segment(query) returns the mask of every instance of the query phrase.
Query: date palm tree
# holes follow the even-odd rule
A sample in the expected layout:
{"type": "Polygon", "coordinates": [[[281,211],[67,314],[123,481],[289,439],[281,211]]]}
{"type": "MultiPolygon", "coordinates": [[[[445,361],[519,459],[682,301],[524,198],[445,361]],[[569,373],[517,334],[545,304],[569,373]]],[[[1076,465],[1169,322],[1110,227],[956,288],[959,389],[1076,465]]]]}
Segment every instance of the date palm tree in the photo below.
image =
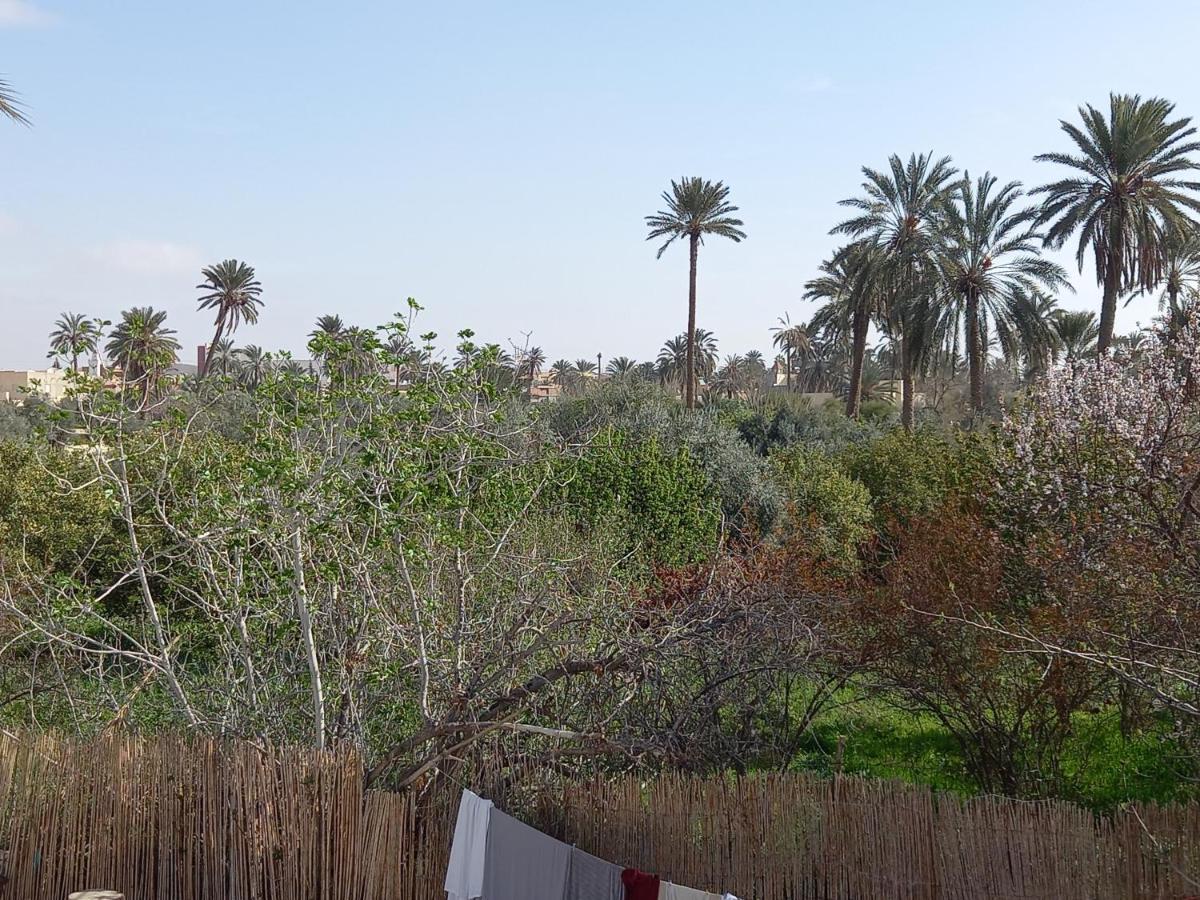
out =
{"type": "Polygon", "coordinates": [[[1083,127],[1063,120],[1059,123],[1079,152],[1042,154],[1034,158],[1075,169],[1075,175],[1036,188],[1033,193],[1044,195],[1040,218],[1047,226],[1046,245],[1059,249],[1078,231],[1076,258],[1080,271],[1090,249],[1098,283],[1103,289],[1097,352],[1106,353],[1112,344],[1118,298],[1134,289],[1151,290],[1164,275],[1164,243],[1167,230],[1186,230],[1194,225],[1190,213],[1200,212],[1200,183],[1181,178],[1199,166],[1189,155],[1200,150],[1190,118],[1172,119],[1174,105],[1164,99],[1112,94],[1107,115],[1089,104],[1078,109],[1083,127]]]}
{"type": "Polygon", "coordinates": [[[526,394],[528,398],[532,396],[534,384],[541,372],[546,362],[546,356],[541,347],[535,346],[530,348],[523,354],[520,365],[521,372],[526,380],[526,394]]]}
{"type": "Polygon", "coordinates": [[[235,374],[240,364],[240,358],[231,339],[224,338],[215,344],[206,356],[206,370],[210,373],[222,376],[230,376],[235,374]]]}
{"type": "Polygon", "coordinates": [[[636,361],[626,356],[619,356],[610,360],[605,368],[606,374],[620,379],[628,378],[635,369],[637,365],[636,361]]]}
{"type": "Polygon", "coordinates": [[[1168,318],[1176,317],[1192,302],[1200,297],[1200,231],[1193,229],[1182,231],[1171,229],[1164,238],[1164,271],[1161,292],[1158,303],[1160,312],[1166,314],[1168,318]]]}
{"type": "Polygon", "coordinates": [[[834,227],[833,232],[868,242],[876,250],[886,315],[883,329],[897,344],[903,390],[901,421],[906,430],[911,430],[915,419],[915,376],[930,354],[937,333],[936,284],[936,254],[945,210],[954,187],[953,179],[957,172],[948,156],[935,160],[931,154],[912,154],[906,162],[897,155],[891,155],[887,172],[864,167],[863,196],[840,201],[856,211],[856,215],[834,227]]]}
{"type": "Polygon", "coordinates": [[[651,382],[657,378],[657,367],[655,363],[651,361],[645,361],[637,364],[633,370],[632,375],[640,381],[651,382]]]}
{"type": "Polygon", "coordinates": [[[687,343],[684,384],[687,409],[695,409],[696,351],[696,289],[698,250],[709,234],[739,242],[746,238],[742,220],[732,217],[739,209],[729,203],[729,188],[719,181],[714,183],[699,177],[683,177],[677,182],[672,180],[671,189],[661,195],[667,208],[645,218],[649,233],[646,240],[667,239],[657,252],[658,259],[676,239],[687,238],[689,245],[689,277],[687,343]]]}
{"type": "Polygon", "coordinates": [[[316,321],[314,330],[309,335],[310,340],[322,337],[339,338],[346,332],[345,324],[339,315],[321,315],[316,321]]]}
{"type": "Polygon", "coordinates": [[[659,378],[665,384],[678,383],[681,399],[686,398],[685,375],[688,364],[688,342],[686,336],[680,335],[666,341],[658,354],[656,367],[659,378]]]}
{"type": "Polygon", "coordinates": [[[1094,312],[1086,311],[1057,310],[1053,318],[1053,325],[1061,349],[1068,363],[1074,364],[1095,354],[1098,348],[1099,329],[1094,312]]]}
{"type": "Polygon", "coordinates": [[[813,331],[828,339],[849,344],[849,374],[847,383],[846,415],[851,418],[859,417],[863,392],[862,375],[867,353],[866,345],[871,323],[883,313],[883,304],[873,248],[869,242],[859,241],[843,247],[819,267],[822,274],[806,283],[804,299],[822,304],[813,316],[810,325],[813,331]]]}
{"type": "Polygon", "coordinates": [[[696,383],[699,377],[710,377],[715,370],[718,356],[717,341],[712,332],[702,328],[693,329],[693,339],[690,343],[686,334],[680,334],[664,342],[657,359],[657,368],[662,382],[678,382],[681,399],[687,400],[688,382],[692,381],[692,395],[694,401],[696,383]],[[690,370],[694,374],[690,380],[686,375],[690,370]]]}
{"type": "Polygon", "coordinates": [[[1055,317],[1059,311],[1056,298],[1040,291],[1015,290],[1008,300],[1006,313],[997,319],[996,337],[1005,358],[1019,374],[1026,382],[1046,372],[1056,359],[1061,349],[1061,342],[1055,327],[1055,317]]]}
{"type": "MultiPolygon", "coordinates": [[[[214,336],[209,346],[209,354],[226,333],[231,337],[241,322],[253,324],[257,321],[260,308],[263,302],[261,297],[262,287],[256,276],[254,268],[243,262],[228,258],[219,264],[202,269],[203,282],[196,287],[203,292],[198,299],[200,309],[216,309],[214,336]]],[[[204,372],[199,372],[198,376],[203,377],[204,372]]]]}
{"type": "Polygon", "coordinates": [[[572,363],[568,360],[564,359],[558,359],[550,367],[550,373],[559,387],[560,391],[565,392],[574,387],[577,379],[577,374],[572,363]]]}
{"type": "Polygon", "coordinates": [[[984,372],[986,357],[982,336],[989,331],[989,323],[999,327],[1011,310],[1016,293],[1031,294],[1040,289],[1071,288],[1064,269],[1052,261],[1041,257],[1040,249],[1044,243],[1036,222],[1036,211],[1018,206],[1022,196],[1020,182],[1011,182],[998,188],[996,178],[987,172],[974,183],[966,173],[946,210],[944,230],[938,255],[943,277],[952,301],[949,307],[953,320],[952,333],[963,332],[969,376],[969,394],[972,413],[981,413],[984,403],[984,372]]]}
{"type": "Polygon", "coordinates": [[[802,324],[794,324],[790,322],[790,316],[786,314],[778,319],[779,325],[772,328],[774,335],[772,343],[776,347],[782,349],[785,362],[786,374],[786,389],[790,392],[792,388],[792,379],[796,356],[808,353],[811,349],[811,341],[806,327],[802,324]]]}
{"type": "Polygon", "coordinates": [[[713,389],[719,392],[723,392],[731,399],[745,391],[748,386],[750,378],[750,368],[744,356],[737,354],[728,355],[715,374],[713,389]]]}
{"type": "Polygon", "coordinates": [[[165,326],[166,312],[148,307],[136,307],[123,312],[120,322],[113,328],[105,348],[111,360],[121,367],[124,382],[129,385],[140,384],[142,389],[142,404],[146,405],[156,392],[162,373],[175,363],[180,344],[175,337],[175,331],[165,326]]]}
{"type": "Polygon", "coordinates": [[[271,356],[260,346],[249,344],[236,352],[240,360],[239,375],[243,385],[250,391],[257,389],[269,376],[273,367],[271,356]]]}
{"type": "Polygon", "coordinates": [[[81,314],[66,312],[56,321],[54,330],[49,334],[50,340],[51,356],[70,357],[72,370],[78,372],[79,356],[95,353],[100,337],[100,327],[97,321],[81,314]]]}
{"type": "Polygon", "coordinates": [[[30,121],[24,113],[22,104],[17,93],[6,80],[0,78],[0,115],[18,124],[29,125],[30,121]]]}

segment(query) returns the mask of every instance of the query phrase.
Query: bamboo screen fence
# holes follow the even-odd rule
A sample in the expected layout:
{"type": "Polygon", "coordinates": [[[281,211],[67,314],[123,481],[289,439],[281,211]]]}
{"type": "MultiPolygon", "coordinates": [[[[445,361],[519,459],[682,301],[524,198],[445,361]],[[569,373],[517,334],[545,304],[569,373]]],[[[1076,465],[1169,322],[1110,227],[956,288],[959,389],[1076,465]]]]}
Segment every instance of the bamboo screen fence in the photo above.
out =
{"type": "MultiPolygon", "coordinates": [[[[958,798],[898,784],[845,778],[829,781],[796,774],[744,778],[693,778],[680,776],[557,784],[542,777],[500,802],[533,824],[611,861],[656,872],[677,883],[762,900],[813,898],[1173,898],[1200,897],[1200,806],[1136,806],[1114,817],[1098,819],[1071,804],[958,798]]],[[[361,761],[354,753],[268,748],[205,739],[108,737],[89,743],[9,734],[0,738],[0,900],[59,900],[84,887],[118,890],[137,900],[439,900],[458,788],[415,796],[363,790],[361,761]]]]}

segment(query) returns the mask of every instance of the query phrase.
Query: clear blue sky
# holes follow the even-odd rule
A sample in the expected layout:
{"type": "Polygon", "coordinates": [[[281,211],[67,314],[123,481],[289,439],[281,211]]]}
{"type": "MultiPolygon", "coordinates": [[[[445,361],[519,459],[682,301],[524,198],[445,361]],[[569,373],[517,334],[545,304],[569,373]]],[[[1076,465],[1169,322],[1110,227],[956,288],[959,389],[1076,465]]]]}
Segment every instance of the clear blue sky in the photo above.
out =
{"type": "MultiPolygon", "coordinates": [[[[1111,90],[1168,96],[1184,115],[1200,115],[1200,81],[1195,72],[1200,5],[1180,0],[1140,9],[1113,2],[714,3],[710,2],[315,3],[302,0],[0,0],[0,71],[22,94],[35,127],[0,126],[0,368],[45,364],[45,337],[59,311],[72,310],[111,318],[135,303],[165,308],[187,351],[210,336],[211,322],[193,303],[200,265],[234,255],[258,267],[267,305],[259,324],[239,330],[236,340],[300,351],[315,316],[334,312],[359,325],[384,322],[410,294],[426,305],[425,325],[446,335],[465,325],[502,344],[528,330],[550,358],[624,354],[644,359],[686,324],[686,254],[680,247],[657,262],[641,223],[672,176],[696,174],[727,181],[747,223],[746,243],[711,242],[701,256],[699,324],[716,331],[722,353],[767,347],[777,317],[806,318],[801,287],[836,241],[826,233],[842,214],[835,201],[858,192],[861,164],[883,165],[889,153],[934,150],[971,171],[1037,184],[1054,174],[1031,156],[1066,146],[1056,123],[1083,102],[1103,103],[1111,90]]],[[[1087,271],[1067,305],[1096,307],[1099,295],[1087,271]]],[[[1121,313],[1120,328],[1150,320],[1152,303],[1141,300],[1121,313]]]]}

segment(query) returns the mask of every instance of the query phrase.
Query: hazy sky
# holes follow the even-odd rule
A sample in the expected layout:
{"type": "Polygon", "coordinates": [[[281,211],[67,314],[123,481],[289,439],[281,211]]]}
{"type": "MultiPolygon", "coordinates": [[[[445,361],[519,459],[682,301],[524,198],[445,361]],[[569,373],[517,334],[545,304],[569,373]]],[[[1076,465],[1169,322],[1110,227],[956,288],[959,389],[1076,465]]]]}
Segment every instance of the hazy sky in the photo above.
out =
{"type": "MultiPolygon", "coordinates": [[[[746,243],[711,242],[700,254],[699,324],[716,332],[722,353],[767,347],[778,316],[808,317],[801,286],[836,242],[826,232],[844,213],[835,202],[858,191],[861,165],[883,166],[889,153],[934,150],[970,170],[1037,185],[1056,173],[1033,154],[1067,147],[1057,125],[1083,102],[1104,103],[1110,90],[1168,96],[1184,115],[1200,114],[1200,82],[1195,69],[1200,7],[1194,0],[1145,4],[1133,15],[1127,2],[687,2],[305,2],[301,0],[0,0],[0,72],[21,92],[34,127],[0,126],[0,368],[45,365],[46,334],[64,309],[111,318],[132,304],[166,308],[190,359],[195,345],[211,336],[211,316],[194,308],[200,266],[234,255],[258,267],[266,306],[259,325],[240,329],[235,340],[300,351],[317,315],[335,312],[354,324],[381,324],[412,294],[427,307],[423,325],[447,336],[462,326],[503,344],[529,330],[550,359],[620,355],[648,358],[686,323],[686,251],[680,246],[656,262],[642,223],[673,176],[697,174],[727,182],[746,222],[746,243]]],[[[1089,270],[1065,305],[1097,307],[1099,295],[1089,270]]],[[[1154,302],[1141,299],[1120,313],[1120,329],[1151,319],[1154,302]]]]}

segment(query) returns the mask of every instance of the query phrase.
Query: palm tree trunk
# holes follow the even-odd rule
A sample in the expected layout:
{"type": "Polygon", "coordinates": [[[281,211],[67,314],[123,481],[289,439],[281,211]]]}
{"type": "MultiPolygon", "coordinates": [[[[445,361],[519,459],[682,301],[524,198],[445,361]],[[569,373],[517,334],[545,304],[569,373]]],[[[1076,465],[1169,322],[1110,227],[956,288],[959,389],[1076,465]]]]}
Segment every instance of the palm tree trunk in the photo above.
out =
{"type": "Polygon", "coordinates": [[[915,381],[914,370],[908,349],[908,339],[902,339],[899,348],[901,361],[902,398],[901,421],[903,427],[906,432],[912,432],[915,419],[915,381]]]}
{"type": "Polygon", "coordinates": [[[691,234],[690,241],[689,293],[688,323],[685,370],[686,392],[685,404],[690,411],[695,409],[696,372],[694,363],[695,359],[696,297],[696,287],[698,252],[699,235],[691,234]]]}
{"type": "Polygon", "coordinates": [[[1099,357],[1105,355],[1112,345],[1115,326],[1115,320],[1123,254],[1123,245],[1120,229],[1116,228],[1113,237],[1113,241],[1109,251],[1105,278],[1097,348],[1099,357]]]}
{"type": "Polygon", "coordinates": [[[205,356],[204,365],[204,370],[197,373],[198,377],[202,378],[206,375],[210,365],[211,357],[216,347],[222,336],[225,322],[223,317],[218,319],[214,336],[212,341],[205,356]]]}
{"type": "Polygon", "coordinates": [[[978,295],[972,290],[968,290],[966,296],[965,312],[967,321],[966,330],[971,409],[973,414],[981,413],[984,404],[983,389],[983,352],[980,328],[978,295]]]}
{"type": "Polygon", "coordinates": [[[862,379],[869,323],[869,317],[865,308],[860,305],[854,309],[852,321],[852,339],[851,368],[846,413],[849,418],[858,418],[861,406],[862,379]]]}

